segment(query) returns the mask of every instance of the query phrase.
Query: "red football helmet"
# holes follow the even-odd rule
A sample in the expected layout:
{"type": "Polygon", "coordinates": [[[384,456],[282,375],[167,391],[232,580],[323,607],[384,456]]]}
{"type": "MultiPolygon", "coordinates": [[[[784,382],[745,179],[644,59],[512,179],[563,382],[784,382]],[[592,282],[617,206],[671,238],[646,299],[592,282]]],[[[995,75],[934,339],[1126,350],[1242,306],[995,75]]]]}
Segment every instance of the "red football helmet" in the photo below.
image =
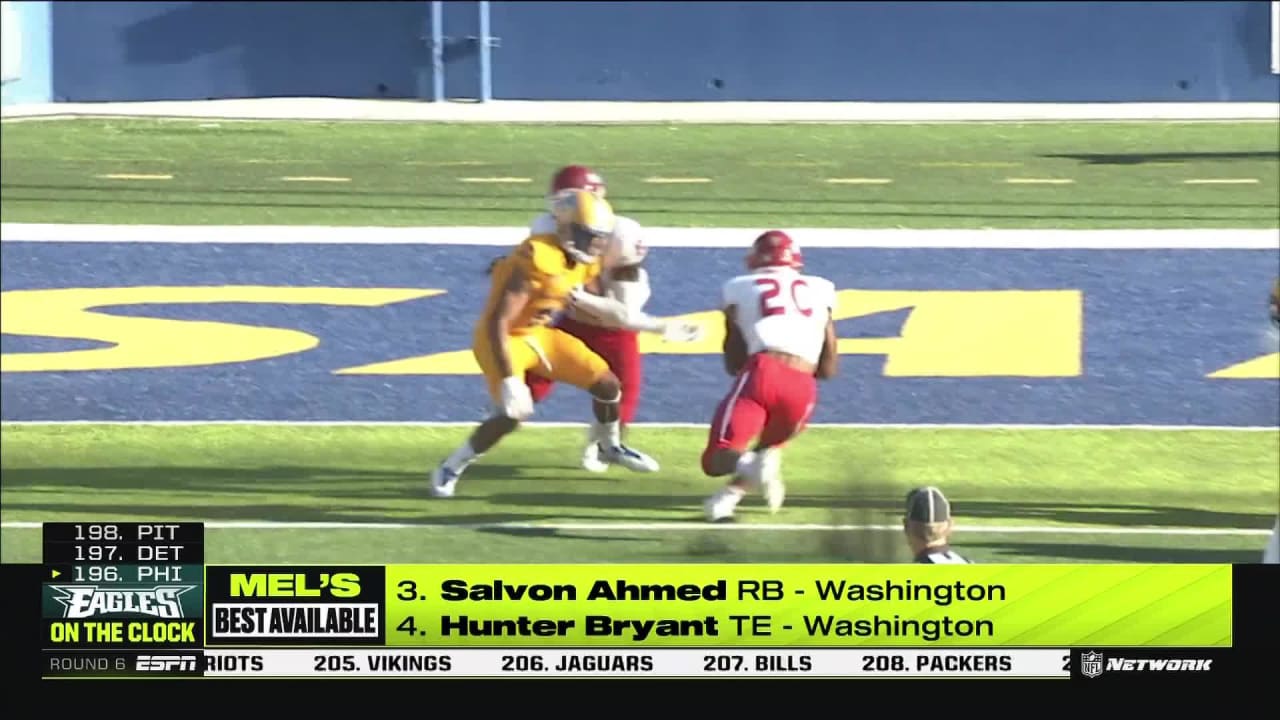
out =
{"type": "Polygon", "coordinates": [[[772,229],[756,238],[746,260],[747,267],[752,270],[760,269],[768,267],[789,267],[795,269],[803,268],[803,259],[801,251],[797,243],[784,232],[772,229]]]}
{"type": "Polygon", "coordinates": [[[553,196],[565,190],[586,190],[600,197],[605,197],[607,188],[604,180],[599,174],[587,167],[579,165],[570,165],[562,168],[553,176],[548,195],[553,196]]]}

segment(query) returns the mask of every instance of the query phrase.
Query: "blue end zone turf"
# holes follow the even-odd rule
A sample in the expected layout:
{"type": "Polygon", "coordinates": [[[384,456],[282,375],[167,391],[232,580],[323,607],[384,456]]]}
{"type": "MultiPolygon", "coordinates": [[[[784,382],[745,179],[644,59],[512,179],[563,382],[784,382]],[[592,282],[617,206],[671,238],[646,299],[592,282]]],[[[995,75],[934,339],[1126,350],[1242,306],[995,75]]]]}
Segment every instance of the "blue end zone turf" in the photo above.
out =
{"type": "MultiPolygon", "coordinates": [[[[810,249],[805,252],[810,271],[831,278],[839,289],[918,291],[907,307],[864,302],[867,313],[839,321],[840,336],[854,343],[843,357],[841,377],[823,387],[816,423],[1109,424],[1280,426],[1280,381],[1264,377],[1208,378],[1208,374],[1276,352],[1274,336],[1267,333],[1265,294],[1276,274],[1275,250],[1121,250],[810,249]],[[1036,302],[993,296],[977,302],[932,291],[1075,290],[1036,302]],[[969,375],[935,378],[939,368],[969,375]]],[[[479,419],[487,401],[479,375],[334,374],[340,370],[427,354],[469,350],[472,327],[487,290],[485,268],[501,247],[411,245],[208,245],[5,243],[3,291],[148,286],[240,286],[435,289],[445,294],[366,307],[283,303],[157,303],[116,305],[99,311],[110,316],[212,321],[301,331],[318,337],[318,347],[260,360],[184,367],[66,372],[15,372],[6,364],[0,398],[4,421],[149,420],[377,421],[469,421],[479,419]]],[[[646,388],[637,421],[705,423],[728,384],[715,345],[697,354],[646,354],[646,388]]],[[[656,289],[650,312],[665,315],[713,311],[720,283],[741,270],[741,250],[658,248],[648,263],[656,289]]],[[[7,310],[66,340],[4,334],[3,353],[39,353],[111,347],[109,343],[77,338],[86,327],[104,329],[85,314],[61,314],[41,295],[23,307],[6,294],[7,310]]],[[[540,410],[538,420],[585,421],[590,410],[582,392],[560,387],[540,410]]],[[[142,329],[135,335],[162,344],[165,335],[142,329]]]]}

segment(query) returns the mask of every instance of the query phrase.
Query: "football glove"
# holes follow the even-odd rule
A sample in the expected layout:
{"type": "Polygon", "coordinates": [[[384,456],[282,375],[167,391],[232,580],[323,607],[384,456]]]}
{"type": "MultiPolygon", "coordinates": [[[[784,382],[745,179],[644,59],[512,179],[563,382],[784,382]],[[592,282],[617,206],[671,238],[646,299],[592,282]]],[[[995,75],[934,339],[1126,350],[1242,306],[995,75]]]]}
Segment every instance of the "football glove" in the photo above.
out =
{"type": "Polygon", "coordinates": [[[501,386],[501,396],[502,400],[500,410],[508,417],[518,421],[528,418],[533,412],[533,402],[531,393],[523,377],[513,376],[503,379],[501,386]]]}
{"type": "Polygon", "coordinates": [[[665,342],[680,343],[690,343],[700,341],[703,336],[703,327],[696,323],[677,321],[666,321],[663,331],[663,338],[665,342]]]}

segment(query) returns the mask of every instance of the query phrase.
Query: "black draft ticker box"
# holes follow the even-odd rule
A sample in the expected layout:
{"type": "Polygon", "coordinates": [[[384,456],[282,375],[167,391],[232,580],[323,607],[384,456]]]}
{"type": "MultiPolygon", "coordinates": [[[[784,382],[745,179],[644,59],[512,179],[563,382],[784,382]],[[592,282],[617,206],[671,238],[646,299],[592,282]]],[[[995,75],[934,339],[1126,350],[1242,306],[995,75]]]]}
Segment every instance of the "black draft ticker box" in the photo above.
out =
{"type": "Polygon", "coordinates": [[[78,678],[199,677],[204,675],[205,663],[201,650],[146,649],[142,650],[59,650],[48,649],[42,653],[41,675],[45,678],[78,678]]]}
{"type": "Polygon", "coordinates": [[[42,530],[42,560],[47,565],[111,565],[115,564],[182,565],[202,565],[204,561],[204,523],[75,522],[43,523],[42,530]]]}
{"type": "Polygon", "coordinates": [[[93,522],[45,523],[42,527],[46,578],[42,588],[43,640],[47,649],[56,652],[78,648],[200,648],[203,640],[203,523],[148,523],[103,521],[93,522]]]}
{"type": "Polygon", "coordinates": [[[385,567],[379,566],[207,566],[205,596],[206,642],[208,646],[250,646],[283,645],[294,646],[339,645],[381,646],[385,644],[385,567]]]}

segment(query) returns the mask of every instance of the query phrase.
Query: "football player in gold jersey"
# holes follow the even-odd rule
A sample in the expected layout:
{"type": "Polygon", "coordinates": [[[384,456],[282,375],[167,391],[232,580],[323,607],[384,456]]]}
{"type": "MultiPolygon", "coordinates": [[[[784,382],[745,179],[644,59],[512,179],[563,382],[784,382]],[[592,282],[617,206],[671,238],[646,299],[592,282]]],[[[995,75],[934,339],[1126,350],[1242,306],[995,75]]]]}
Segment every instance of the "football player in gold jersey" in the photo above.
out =
{"type": "Polygon", "coordinates": [[[601,269],[600,256],[615,225],[615,214],[607,201],[585,190],[564,194],[554,206],[555,233],[532,235],[491,268],[491,289],[474,331],[472,349],[497,411],[474,431],[470,438],[432,472],[431,491],[435,497],[452,497],[463,471],[533,413],[533,401],[524,377],[527,371],[586,390],[594,397],[593,410],[605,433],[602,443],[607,460],[641,472],[651,467],[654,461],[622,444],[618,412],[622,387],[606,362],[579,339],[551,325],[558,314],[572,305],[589,313],[600,297],[587,291],[596,283],[601,269]]]}

